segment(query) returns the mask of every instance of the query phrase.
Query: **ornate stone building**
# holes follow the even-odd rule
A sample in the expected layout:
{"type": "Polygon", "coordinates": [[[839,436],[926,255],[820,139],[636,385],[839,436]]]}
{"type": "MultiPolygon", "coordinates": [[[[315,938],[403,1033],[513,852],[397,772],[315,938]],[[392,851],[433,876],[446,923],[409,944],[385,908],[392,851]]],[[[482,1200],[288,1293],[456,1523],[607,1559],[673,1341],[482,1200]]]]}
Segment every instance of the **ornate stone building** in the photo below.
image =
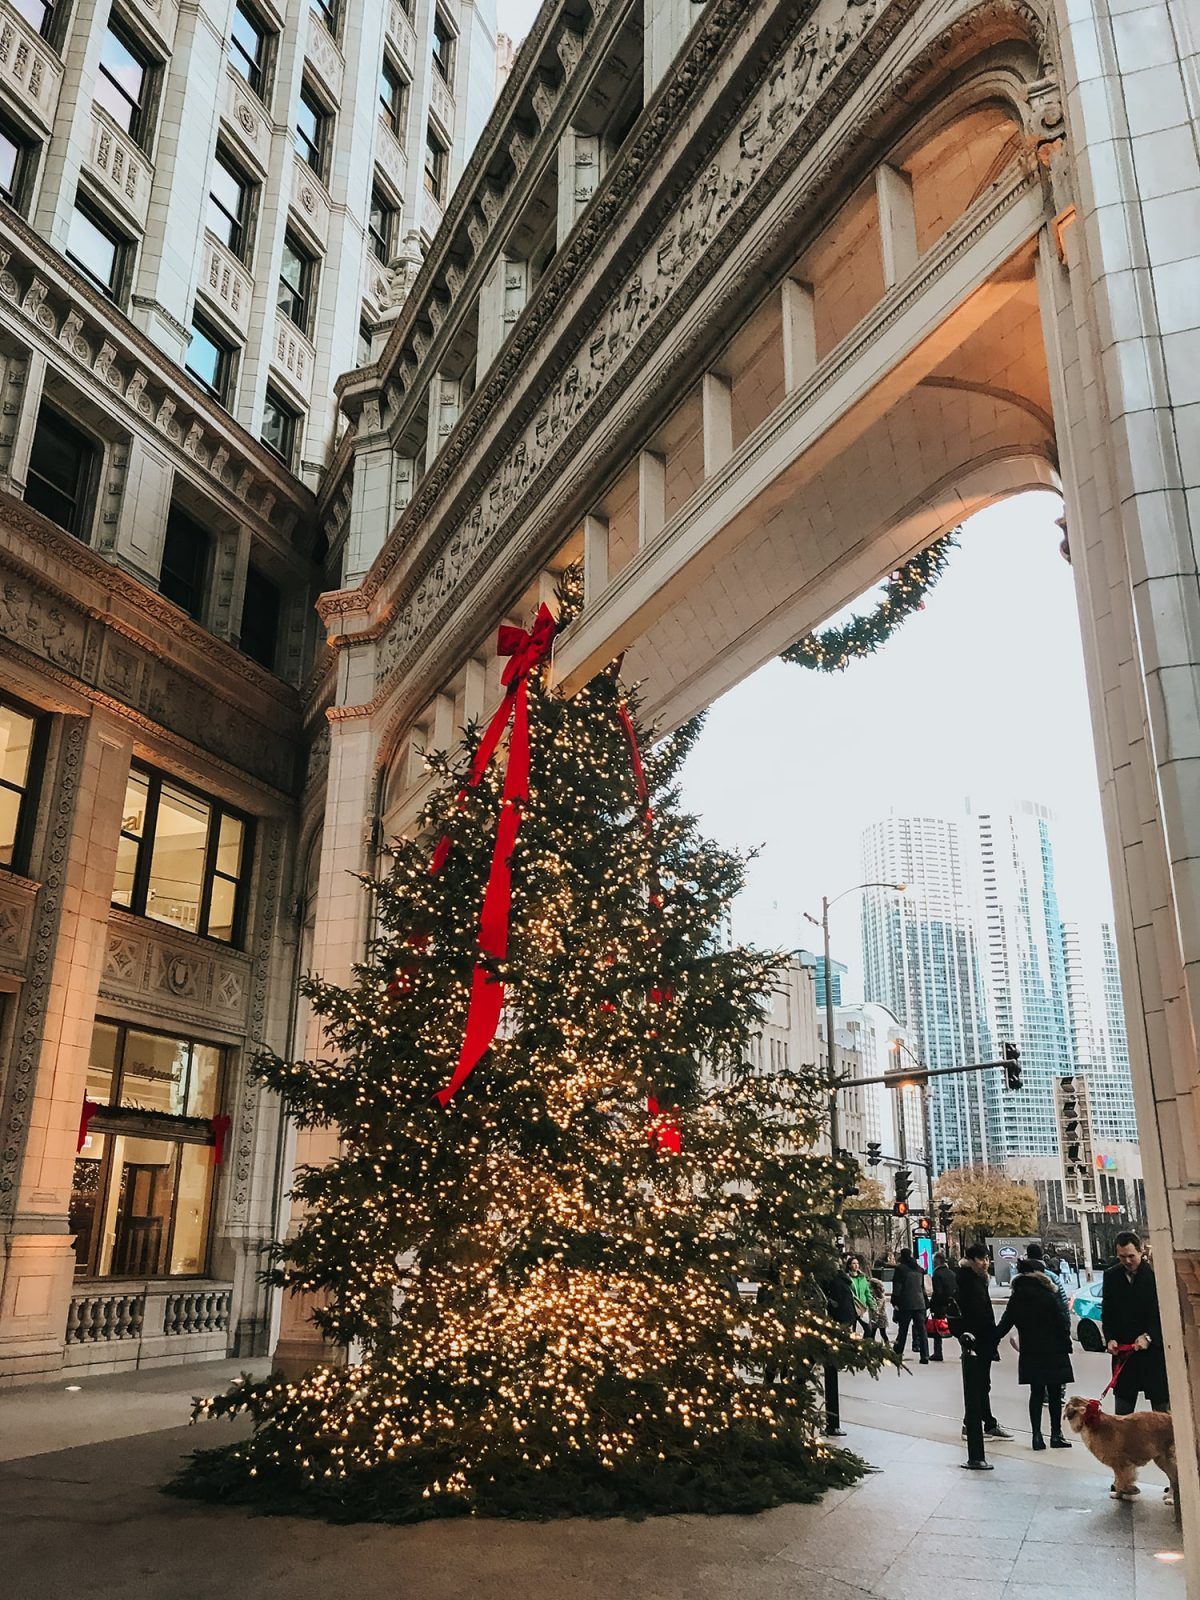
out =
{"type": "MultiPolygon", "coordinates": [[[[96,549],[74,548],[76,571],[34,514],[6,507],[28,577],[14,582],[7,659],[19,700],[63,681],[40,770],[53,774],[26,871],[11,881],[27,929],[6,1021],[16,1043],[5,1073],[5,1190],[12,1226],[1,1330],[21,1325],[57,1361],[70,1234],[65,1192],[85,1074],[80,1065],[115,937],[150,940],[141,897],[154,870],[121,797],[132,743],[152,768],[172,749],[190,781],[237,818],[254,816],[260,876],[244,955],[248,1026],[287,1043],[295,961],[337,978],[362,946],[368,906],[350,874],[413,821],[425,790],[421,756],[488,705],[498,690],[494,628],[525,618],[566,562],[582,561],[587,595],[583,612],[555,642],[554,676],[569,694],[622,648],[663,723],[678,722],[978,507],[1028,487],[1063,493],[1081,606],[1146,1181],[1182,1459],[1185,1537],[1200,1573],[1200,1483],[1196,1479],[1196,1396],[1200,1395],[1200,728],[1194,713],[1200,607],[1193,501],[1200,469],[1194,24],[1182,0],[547,0],[386,333],[336,385],[348,431],[308,421],[300,484],[233,426],[189,379],[164,392],[159,302],[186,328],[190,306],[162,247],[133,329],[66,272],[19,222],[4,215],[4,242],[16,241],[0,287],[15,345],[36,359],[9,363],[9,416],[48,352],[105,397],[105,414],[168,416],[136,434],[170,452],[212,507],[204,508],[221,550],[257,551],[265,573],[290,539],[295,606],[280,598],[280,650],[296,662],[295,688],[219,647],[242,613],[234,558],[212,595],[210,629],[146,597],[152,472],[133,449],[98,480],[96,549]],[[204,716],[163,687],[204,641],[204,716]],[[305,655],[306,584],[324,588],[319,649],[305,655]],[[273,758],[305,762],[295,789],[259,768],[273,758]],[[112,885],[135,855],[130,906],[110,910],[112,885]],[[204,744],[233,722],[247,762],[204,744]],[[125,483],[145,471],[137,519],[125,483]],[[288,910],[279,922],[261,905],[272,892],[288,910]],[[28,585],[55,582],[31,612],[28,585]]],[[[255,1242],[268,1230],[276,1149],[250,1090],[227,1100],[234,1122],[223,1229],[244,1279],[255,1242]]],[[[321,1354],[301,1304],[284,1306],[277,1355],[294,1366],[321,1354]]],[[[226,946],[179,931],[177,972],[204,953],[207,1016],[226,946]]],[[[285,383],[269,341],[246,381],[285,383]]],[[[29,501],[27,457],[14,430],[9,477],[29,501]]],[[[154,966],[130,969],[125,993],[145,1002],[154,966]]],[[[210,820],[205,858],[216,875],[224,822],[210,820]]],[[[321,1159],[328,1142],[305,1137],[298,1159],[321,1159]]],[[[1020,619],[993,619],[997,637],[1013,637],[1020,619]]]]}
{"type": "Polygon", "coordinates": [[[2,0],[0,13],[0,543],[0,1384],[91,1369],[268,1349],[271,1309],[256,1275],[276,1226],[288,1159],[280,1113],[248,1080],[254,1048],[291,1044],[302,880],[294,855],[306,768],[322,757],[303,732],[325,554],[314,492],[337,445],[336,375],[382,346],[494,98],[494,7],[489,0],[396,0],[390,3],[132,0],[2,0]]]}

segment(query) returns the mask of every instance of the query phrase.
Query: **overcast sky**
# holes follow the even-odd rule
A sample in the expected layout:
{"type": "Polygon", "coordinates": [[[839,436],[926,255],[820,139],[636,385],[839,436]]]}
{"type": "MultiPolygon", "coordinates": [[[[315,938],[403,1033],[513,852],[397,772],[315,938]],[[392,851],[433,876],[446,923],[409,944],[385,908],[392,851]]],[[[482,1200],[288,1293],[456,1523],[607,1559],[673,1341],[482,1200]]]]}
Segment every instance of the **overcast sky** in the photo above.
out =
{"type": "Polygon", "coordinates": [[[498,30],[507,33],[517,43],[526,35],[533,19],[540,7],[540,0],[497,0],[497,16],[498,30]]]}
{"type": "MultiPolygon", "coordinates": [[[[774,661],[717,702],[685,771],[685,797],[715,839],[743,847],[762,846],[733,922],[737,937],[759,943],[812,946],[818,934],[801,915],[861,879],[860,838],[863,825],[894,810],[957,815],[965,796],[1041,801],[1058,814],[1054,837],[1062,915],[1087,923],[1110,915],[1110,898],[1072,571],[1059,554],[1061,502],[1050,494],[1029,494],[973,518],[930,600],[880,652],[833,676],[774,661]]],[[[849,896],[834,913],[834,956],[858,968],[857,897],[849,896]]],[[[864,611],[874,603],[877,590],[850,609],[864,611]]]]}

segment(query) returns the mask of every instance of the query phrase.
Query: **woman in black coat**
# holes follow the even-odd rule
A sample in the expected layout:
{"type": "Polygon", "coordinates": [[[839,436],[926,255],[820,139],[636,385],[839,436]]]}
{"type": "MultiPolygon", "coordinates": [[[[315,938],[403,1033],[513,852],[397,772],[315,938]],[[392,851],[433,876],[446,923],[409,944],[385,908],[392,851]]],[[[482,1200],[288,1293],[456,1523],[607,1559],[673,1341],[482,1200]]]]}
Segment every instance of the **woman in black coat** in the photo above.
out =
{"type": "Polygon", "coordinates": [[[1070,1442],[1062,1434],[1063,1387],[1074,1380],[1071,1358],[1070,1319],[1055,1284],[1031,1259],[1021,1259],[1012,1285],[1009,1304],[997,1328],[997,1342],[1015,1326],[1019,1340],[1018,1382],[1030,1386],[1029,1411],[1035,1451],[1047,1448],[1041,1431],[1043,1404],[1049,1409],[1052,1448],[1070,1448],[1070,1442]]]}

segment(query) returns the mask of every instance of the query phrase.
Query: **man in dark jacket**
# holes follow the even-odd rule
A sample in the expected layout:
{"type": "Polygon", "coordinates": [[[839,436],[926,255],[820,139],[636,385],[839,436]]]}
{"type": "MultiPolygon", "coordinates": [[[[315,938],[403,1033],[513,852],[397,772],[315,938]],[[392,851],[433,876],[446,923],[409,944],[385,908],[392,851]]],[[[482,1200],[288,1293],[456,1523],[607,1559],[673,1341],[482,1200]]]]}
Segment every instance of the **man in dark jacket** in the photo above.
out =
{"type": "MultiPolygon", "coordinates": [[[[944,1252],[938,1251],[933,1257],[932,1291],[929,1312],[935,1323],[946,1319],[951,1303],[957,1296],[957,1282],[955,1270],[950,1266],[944,1252]]],[[[931,1360],[937,1362],[943,1361],[943,1336],[935,1331],[932,1337],[933,1346],[931,1360]]]]}
{"type": "Polygon", "coordinates": [[[927,1302],[923,1270],[908,1249],[901,1249],[893,1275],[891,1296],[897,1327],[897,1335],[893,1345],[894,1352],[898,1355],[903,1353],[909,1327],[913,1329],[913,1348],[919,1352],[920,1364],[928,1364],[928,1346],[925,1325],[927,1302]]]}
{"type": "Polygon", "coordinates": [[[968,1443],[968,1469],[991,1470],[984,1456],[984,1437],[1006,1440],[1012,1437],[995,1419],[990,1406],[991,1364],[997,1357],[996,1319],[990,1296],[989,1254],[985,1244],[971,1244],[967,1249],[956,1275],[957,1315],[951,1323],[951,1330],[961,1345],[964,1400],[963,1433],[968,1443]]]}
{"type": "Polygon", "coordinates": [[[1139,1394],[1147,1394],[1152,1411],[1170,1411],[1167,1378],[1155,1275],[1144,1255],[1139,1235],[1128,1230],[1117,1235],[1116,1246],[1117,1263],[1104,1273],[1102,1296],[1102,1327],[1109,1353],[1122,1364],[1114,1391],[1116,1414],[1126,1416],[1135,1410],[1139,1394]],[[1134,1345],[1133,1351],[1118,1356],[1118,1346],[1134,1345]]]}

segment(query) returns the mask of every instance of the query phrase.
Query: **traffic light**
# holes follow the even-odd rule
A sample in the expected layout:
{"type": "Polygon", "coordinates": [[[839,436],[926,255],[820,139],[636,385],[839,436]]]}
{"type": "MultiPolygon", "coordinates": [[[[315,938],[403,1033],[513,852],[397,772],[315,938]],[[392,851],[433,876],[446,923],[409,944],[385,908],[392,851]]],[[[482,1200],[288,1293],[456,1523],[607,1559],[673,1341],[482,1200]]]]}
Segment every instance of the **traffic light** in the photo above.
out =
{"type": "Polygon", "coordinates": [[[907,1217],[909,1208],[907,1201],[896,1201],[893,1206],[893,1214],[897,1217],[903,1218],[907,1217]]]}
{"type": "Polygon", "coordinates": [[[1022,1089],[1022,1072],[1020,1064],[1020,1049],[1013,1043],[1004,1043],[1003,1050],[1005,1085],[1008,1090],[1016,1091],[1022,1089]]]}
{"type": "Polygon", "coordinates": [[[881,1145],[881,1141],[868,1141],[867,1146],[867,1163],[871,1168],[876,1167],[881,1164],[882,1160],[881,1145]]]}
{"type": "Polygon", "coordinates": [[[906,1168],[898,1168],[894,1175],[894,1190],[895,1200],[893,1208],[894,1215],[903,1217],[908,1215],[908,1201],[912,1185],[912,1175],[910,1170],[906,1168]]]}
{"type": "Polygon", "coordinates": [[[916,1226],[918,1232],[924,1234],[931,1235],[933,1231],[931,1218],[927,1215],[923,1215],[918,1218],[916,1226]]]}
{"type": "Polygon", "coordinates": [[[953,1216],[953,1206],[951,1202],[943,1200],[938,1203],[938,1222],[940,1231],[948,1234],[953,1216]]]}

